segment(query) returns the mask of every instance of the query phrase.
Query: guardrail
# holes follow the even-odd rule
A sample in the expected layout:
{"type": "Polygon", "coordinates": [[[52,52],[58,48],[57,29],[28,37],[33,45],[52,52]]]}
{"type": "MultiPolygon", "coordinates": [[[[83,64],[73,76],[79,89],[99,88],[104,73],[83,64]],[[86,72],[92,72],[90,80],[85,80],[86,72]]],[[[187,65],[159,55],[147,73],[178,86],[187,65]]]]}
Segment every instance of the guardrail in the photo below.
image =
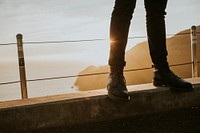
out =
{"type": "MultiPolygon", "coordinates": [[[[91,76],[95,75],[108,74],[109,72],[94,73],[82,74],[68,76],[60,77],[52,77],[42,78],[27,80],[26,77],[26,73],[23,48],[23,35],[21,34],[17,34],[16,39],[17,39],[17,43],[10,43],[4,44],[0,44],[1,45],[15,45],[17,44],[18,50],[19,71],[20,75],[20,81],[12,81],[8,82],[0,83],[0,85],[11,84],[20,83],[21,85],[21,95],[22,99],[24,99],[28,98],[27,87],[27,82],[30,82],[44,80],[48,80],[63,79],[76,77],[85,76],[91,76]]],[[[192,77],[198,77],[198,63],[200,63],[197,59],[197,34],[199,34],[200,32],[197,32],[196,30],[196,26],[192,26],[191,28],[191,32],[187,33],[173,34],[167,34],[167,36],[178,35],[186,35],[191,34],[191,62],[187,62],[179,64],[170,65],[170,67],[177,66],[192,64],[192,77]]],[[[53,44],[58,43],[83,42],[100,41],[104,41],[108,39],[91,39],[89,40],[81,40],[55,41],[34,42],[24,42],[27,44],[53,44]]],[[[124,70],[125,72],[136,71],[151,69],[153,68],[151,67],[147,67],[149,68],[128,69],[124,70]]],[[[148,36],[139,36],[137,37],[129,37],[128,39],[146,38],[148,36]]]]}

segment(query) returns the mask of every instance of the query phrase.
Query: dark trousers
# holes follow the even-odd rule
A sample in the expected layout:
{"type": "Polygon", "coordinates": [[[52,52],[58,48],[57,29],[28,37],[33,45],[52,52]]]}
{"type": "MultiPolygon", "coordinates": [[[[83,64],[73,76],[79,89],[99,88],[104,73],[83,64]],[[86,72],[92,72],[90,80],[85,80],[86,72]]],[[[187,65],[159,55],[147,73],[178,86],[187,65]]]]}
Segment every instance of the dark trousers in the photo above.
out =
{"type": "MultiPolygon", "coordinates": [[[[125,54],[125,50],[127,42],[130,23],[135,8],[136,0],[116,0],[115,2],[114,9],[112,13],[110,28],[110,48],[109,65],[112,66],[124,66],[125,64],[125,60],[124,58],[125,54]]],[[[153,64],[162,64],[167,62],[167,57],[166,40],[165,19],[166,12],[165,11],[167,3],[167,0],[144,0],[145,4],[146,14],[146,21],[148,41],[150,53],[153,64]]]]}

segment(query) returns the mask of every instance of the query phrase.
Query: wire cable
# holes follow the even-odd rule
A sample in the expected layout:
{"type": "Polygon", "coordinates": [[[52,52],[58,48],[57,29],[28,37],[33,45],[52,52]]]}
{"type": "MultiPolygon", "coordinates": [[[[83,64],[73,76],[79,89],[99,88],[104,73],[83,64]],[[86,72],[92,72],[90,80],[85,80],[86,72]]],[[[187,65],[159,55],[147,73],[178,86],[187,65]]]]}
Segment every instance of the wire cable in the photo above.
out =
{"type": "Polygon", "coordinates": [[[8,82],[0,83],[0,85],[4,85],[13,84],[20,83],[20,81],[12,81],[8,82]]]}
{"type": "Polygon", "coordinates": [[[13,45],[17,45],[17,43],[3,43],[1,44],[0,45],[1,46],[6,46],[13,45]]]}
{"type": "MultiPolygon", "coordinates": [[[[74,78],[79,77],[92,76],[96,76],[100,75],[109,74],[109,72],[98,72],[96,73],[89,73],[74,75],[67,76],[57,77],[53,77],[41,78],[35,79],[25,80],[28,82],[40,81],[49,80],[54,80],[63,79],[74,78]]],[[[148,67],[144,68],[130,69],[123,70],[125,71],[123,72],[131,72],[145,70],[151,69],[154,67],[148,67]]],[[[194,63],[192,62],[188,62],[186,63],[182,63],[171,65],[170,66],[170,67],[174,67],[184,65],[188,65],[194,63]]],[[[10,82],[0,83],[0,85],[13,84],[21,82],[19,81],[14,81],[10,82]]],[[[198,63],[200,63],[199,61],[198,63]]]]}
{"type": "Polygon", "coordinates": [[[109,39],[87,39],[85,40],[65,40],[61,41],[63,40],[59,41],[48,41],[34,42],[24,42],[24,44],[53,44],[58,43],[56,44],[63,43],[71,43],[84,42],[89,42],[100,41],[104,41],[109,39]]]}
{"type": "MultiPolygon", "coordinates": [[[[109,74],[109,72],[99,72],[95,73],[89,73],[74,75],[69,76],[57,77],[40,78],[36,79],[26,80],[29,82],[37,81],[46,80],[52,80],[61,79],[74,78],[79,77],[92,76],[96,76],[100,75],[109,74]]],[[[130,69],[127,69],[123,71],[125,72],[129,72],[138,71],[152,69],[152,67],[147,67],[145,68],[130,69]]],[[[186,62],[188,63],[183,63],[171,65],[169,66],[171,67],[185,65],[192,64],[192,62],[186,62]]]]}
{"type": "MultiPolygon", "coordinates": [[[[31,42],[27,41],[29,42],[24,42],[24,44],[56,44],[67,43],[71,43],[84,42],[88,42],[103,41],[107,41],[110,39],[102,38],[95,38],[97,39],[93,39],[77,40],[66,40],[50,41],[37,41],[39,42],[35,41],[36,42],[32,41],[33,42],[29,41],[31,42]]],[[[165,35],[168,36],[174,36],[172,35],[177,36],[188,35],[192,33],[188,32],[186,33],[170,34],[165,35]]],[[[128,39],[136,39],[147,38],[147,36],[137,36],[133,37],[129,37],[128,39]]],[[[16,45],[18,43],[13,43],[13,42],[11,43],[4,43],[0,44],[0,46],[16,45]]],[[[196,32],[199,34],[200,32],[196,32]]]]}

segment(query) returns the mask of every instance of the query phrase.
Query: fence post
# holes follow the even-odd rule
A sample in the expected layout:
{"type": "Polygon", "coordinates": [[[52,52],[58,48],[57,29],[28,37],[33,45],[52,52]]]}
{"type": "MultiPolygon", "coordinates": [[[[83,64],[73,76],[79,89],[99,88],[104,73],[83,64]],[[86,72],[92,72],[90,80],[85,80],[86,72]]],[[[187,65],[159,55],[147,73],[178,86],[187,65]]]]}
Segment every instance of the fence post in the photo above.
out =
{"type": "Polygon", "coordinates": [[[191,29],[191,53],[192,67],[192,78],[198,77],[198,68],[197,53],[197,39],[196,26],[192,26],[191,29]]]}
{"type": "Polygon", "coordinates": [[[23,45],[23,40],[22,42],[23,37],[22,34],[17,34],[16,38],[17,38],[18,55],[19,67],[20,77],[21,89],[21,93],[22,99],[24,99],[28,98],[27,89],[26,79],[25,66],[24,58],[23,45]]]}

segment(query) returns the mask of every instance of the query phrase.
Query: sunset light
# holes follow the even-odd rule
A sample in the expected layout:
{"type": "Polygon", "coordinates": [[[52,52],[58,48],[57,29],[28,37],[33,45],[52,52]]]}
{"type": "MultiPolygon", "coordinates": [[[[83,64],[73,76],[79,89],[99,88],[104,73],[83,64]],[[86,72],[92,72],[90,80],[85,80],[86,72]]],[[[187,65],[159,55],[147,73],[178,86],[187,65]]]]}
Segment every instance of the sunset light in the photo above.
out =
{"type": "MultiPolygon", "coordinates": [[[[25,60],[27,76],[28,80],[39,79],[51,77],[61,77],[78,75],[82,71],[91,66],[100,67],[107,65],[108,61],[110,42],[115,40],[109,40],[109,30],[111,13],[113,9],[114,1],[106,0],[95,0],[91,1],[75,0],[59,0],[55,1],[51,0],[19,0],[15,1],[11,0],[5,0],[0,2],[0,15],[1,19],[0,24],[0,34],[1,38],[0,43],[5,45],[0,46],[0,63],[1,61],[0,83],[16,81],[19,81],[16,41],[16,35],[20,32],[23,36],[25,60]]],[[[199,1],[195,0],[183,0],[173,1],[168,1],[166,20],[168,38],[179,32],[188,29],[193,25],[198,26],[200,21],[198,14],[200,7],[199,1]]],[[[37,82],[29,82],[28,85],[31,97],[71,92],[75,92],[79,89],[74,84],[77,78],[65,79],[60,80],[37,82]],[[41,85],[44,93],[39,94],[37,91],[41,89],[41,85]]],[[[144,2],[139,0],[138,0],[129,33],[129,38],[126,51],[128,51],[138,44],[147,40],[146,34],[144,2]]],[[[19,98],[19,85],[14,84],[0,86],[1,91],[0,96],[0,100],[10,99],[15,99],[19,98]],[[10,94],[9,98],[5,97],[10,94]],[[10,95],[11,91],[12,88],[12,94],[10,95]]],[[[133,50],[138,54],[143,52],[133,50]]],[[[135,58],[131,61],[133,62],[137,62],[135,58]]],[[[133,55],[133,53],[128,52],[128,55],[133,55]]],[[[127,65],[132,63],[127,61],[127,65]]]]}

